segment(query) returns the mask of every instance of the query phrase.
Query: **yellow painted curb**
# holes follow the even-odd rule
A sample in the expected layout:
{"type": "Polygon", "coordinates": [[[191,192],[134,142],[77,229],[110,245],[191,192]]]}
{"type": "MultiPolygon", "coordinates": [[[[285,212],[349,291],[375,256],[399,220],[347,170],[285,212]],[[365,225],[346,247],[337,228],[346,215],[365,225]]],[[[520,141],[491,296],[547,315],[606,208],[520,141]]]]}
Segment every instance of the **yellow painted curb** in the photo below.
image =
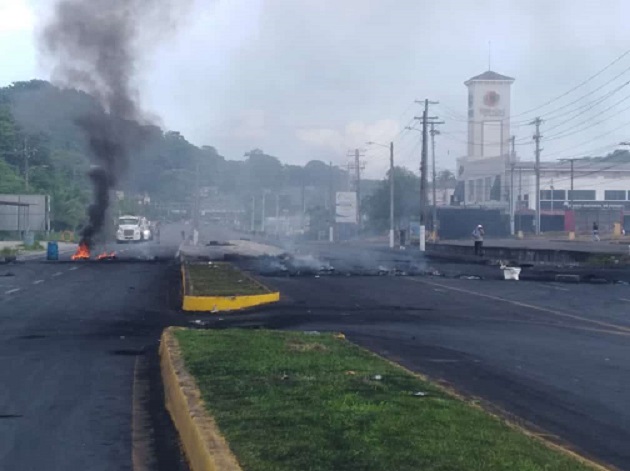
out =
{"type": "Polygon", "coordinates": [[[269,293],[270,294],[247,296],[221,297],[207,297],[191,296],[185,295],[183,302],[183,310],[188,311],[205,311],[216,312],[240,310],[260,305],[278,302],[280,298],[279,292],[269,293]]]}
{"type": "Polygon", "coordinates": [[[184,263],[181,267],[182,275],[182,294],[183,298],[182,307],[183,311],[203,311],[216,313],[221,312],[241,310],[257,306],[278,302],[280,299],[280,292],[273,292],[256,280],[255,282],[269,291],[269,293],[258,295],[230,296],[192,296],[187,294],[188,288],[188,279],[184,263]]]}
{"type": "Polygon", "coordinates": [[[222,436],[216,424],[204,407],[200,392],[193,377],[186,371],[177,340],[173,334],[173,327],[164,331],[161,338],[160,351],[160,361],[162,378],[164,386],[166,407],[178,431],[185,454],[188,460],[191,471],[242,471],[236,459],[230,450],[226,441],[222,436]]]}

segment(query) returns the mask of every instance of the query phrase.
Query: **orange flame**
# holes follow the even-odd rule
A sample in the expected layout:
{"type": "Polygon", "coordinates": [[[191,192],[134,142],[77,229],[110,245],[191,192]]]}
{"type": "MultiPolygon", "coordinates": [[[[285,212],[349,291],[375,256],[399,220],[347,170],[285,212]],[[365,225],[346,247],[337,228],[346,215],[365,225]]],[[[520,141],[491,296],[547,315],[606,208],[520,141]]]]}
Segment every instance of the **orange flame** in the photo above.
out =
{"type": "Polygon", "coordinates": [[[73,261],[74,260],[88,260],[90,257],[90,252],[89,248],[85,242],[81,242],[75,254],[71,257],[73,261]]]}
{"type": "Polygon", "coordinates": [[[110,260],[115,258],[116,257],[116,253],[115,252],[107,253],[108,252],[103,252],[103,253],[97,256],[96,260],[110,260]]]}

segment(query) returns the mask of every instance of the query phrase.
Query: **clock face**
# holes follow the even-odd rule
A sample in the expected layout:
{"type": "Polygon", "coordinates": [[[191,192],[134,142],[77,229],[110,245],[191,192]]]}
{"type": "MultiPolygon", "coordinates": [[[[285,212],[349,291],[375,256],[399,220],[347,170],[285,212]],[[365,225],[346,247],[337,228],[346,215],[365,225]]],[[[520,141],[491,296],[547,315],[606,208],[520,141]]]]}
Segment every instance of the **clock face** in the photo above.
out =
{"type": "Polygon", "coordinates": [[[489,107],[493,107],[497,105],[498,104],[500,100],[500,96],[497,92],[493,91],[488,91],[485,95],[483,99],[484,104],[489,107]]]}

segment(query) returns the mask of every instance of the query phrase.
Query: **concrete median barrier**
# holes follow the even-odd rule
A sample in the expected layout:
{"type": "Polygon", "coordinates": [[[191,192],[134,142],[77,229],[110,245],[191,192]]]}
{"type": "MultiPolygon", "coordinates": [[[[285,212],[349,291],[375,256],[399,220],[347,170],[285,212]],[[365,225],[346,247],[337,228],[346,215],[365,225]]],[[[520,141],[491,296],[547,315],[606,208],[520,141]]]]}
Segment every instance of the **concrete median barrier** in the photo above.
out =
{"type": "Polygon", "coordinates": [[[211,416],[206,412],[200,392],[193,377],[186,371],[177,342],[173,335],[173,328],[169,328],[162,333],[160,348],[160,359],[161,373],[164,387],[166,407],[180,436],[182,446],[189,464],[191,471],[241,471],[241,468],[211,416]]]}
{"type": "Polygon", "coordinates": [[[227,263],[199,264],[182,263],[182,310],[190,312],[211,312],[215,313],[241,310],[277,302],[280,300],[280,293],[272,290],[250,276],[227,263]]]}

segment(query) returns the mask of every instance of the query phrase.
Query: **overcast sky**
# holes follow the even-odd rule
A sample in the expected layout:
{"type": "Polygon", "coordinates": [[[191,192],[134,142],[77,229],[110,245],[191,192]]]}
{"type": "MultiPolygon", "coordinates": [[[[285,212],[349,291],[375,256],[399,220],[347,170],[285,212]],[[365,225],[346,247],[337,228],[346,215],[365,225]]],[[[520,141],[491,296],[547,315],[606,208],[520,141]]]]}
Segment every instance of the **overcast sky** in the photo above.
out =
{"type": "MultiPolygon", "coordinates": [[[[612,150],[620,140],[630,140],[630,98],[630,85],[619,89],[630,77],[630,54],[585,85],[541,109],[521,114],[566,92],[605,67],[630,48],[630,3],[621,1],[543,0],[443,0],[436,2],[417,0],[204,0],[197,0],[177,35],[145,55],[138,81],[144,109],[160,118],[163,127],[181,132],[194,144],[215,146],[226,158],[237,159],[256,146],[288,163],[305,163],[313,157],[345,166],[347,150],[371,140],[386,143],[395,137],[397,162],[417,171],[419,159],[419,132],[400,132],[421,109],[412,101],[427,98],[441,101],[431,112],[446,121],[437,140],[438,167],[455,170],[455,158],[465,153],[466,79],[488,70],[488,42],[492,44],[492,70],[516,78],[512,91],[512,112],[515,122],[525,122],[538,114],[547,119],[541,131],[551,139],[544,143],[544,160],[612,150]],[[566,114],[579,106],[584,114],[566,114]],[[610,90],[610,96],[596,104],[610,90]]],[[[0,86],[33,78],[50,78],[38,57],[35,34],[53,0],[0,0],[0,86]]],[[[371,177],[381,177],[388,163],[386,149],[373,148],[366,153],[366,174],[371,177]]],[[[524,125],[512,129],[519,141],[518,151],[522,159],[533,158],[532,128],[524,125]]]]}

